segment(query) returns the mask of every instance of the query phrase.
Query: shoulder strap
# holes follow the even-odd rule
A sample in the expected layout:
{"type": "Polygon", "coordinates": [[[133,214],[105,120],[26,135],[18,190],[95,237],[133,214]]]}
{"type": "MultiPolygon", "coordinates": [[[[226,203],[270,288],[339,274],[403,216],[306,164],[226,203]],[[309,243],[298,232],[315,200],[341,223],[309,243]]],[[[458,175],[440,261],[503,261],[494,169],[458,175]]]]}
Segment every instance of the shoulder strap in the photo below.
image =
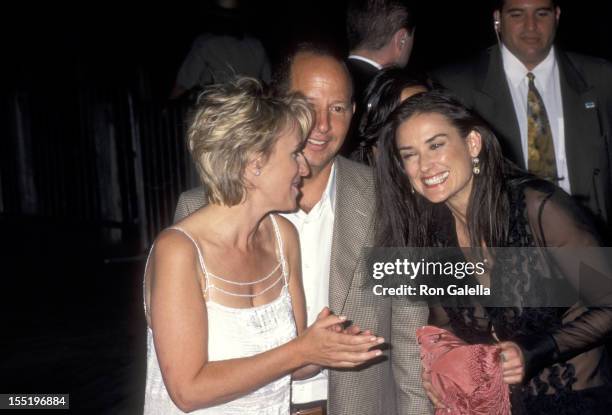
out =
{"type": "Polygon", "coordinates": [[[210,286],[209,281],[208,272],[205,265],[202,252],[198,244],[192,236],[182,228],[175,226],[167,228],[169,229],[178,231],[185,235],[188,239],[189,238],[194,245],[196,249],[198,256],[199,263],[205,280],[201,280],[202,288],[204,292],[207,292],[210,286]]]}
{"type": "Polygon", "coordinates": [[[154,243],[153,243],[150,248],[147,257],[144,270],[143,287],[143,303],[145,315],[148,323],[149,320],[149,311],[147,305],[147,273],[149,265],[150,256],[153,251],[154,247],[154,243]]]}
{"type": "Polygon", "coordinates": [[[279,259],[281,266],[284,279],[286,286],[288,283],[288,274],[287,265],[284,252],[284,248],[282,239],[279,227],[275,217],[272,213],[270,216],[274,229],[276,237],[277,243],[277,247],[279,251],[279,259]]]}

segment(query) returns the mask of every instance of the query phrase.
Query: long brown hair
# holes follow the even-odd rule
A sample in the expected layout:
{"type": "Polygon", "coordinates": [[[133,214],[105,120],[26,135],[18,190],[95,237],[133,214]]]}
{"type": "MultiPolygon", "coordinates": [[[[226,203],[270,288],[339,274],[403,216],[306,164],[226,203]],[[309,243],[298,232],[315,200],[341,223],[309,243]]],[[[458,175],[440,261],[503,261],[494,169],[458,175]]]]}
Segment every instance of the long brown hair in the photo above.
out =
{"type": "Polygon", "coordinates": [[[413,193],[396,145],[396,136],[399,126],[417,114],[436,113],[445,117],[459,132],[462,137],[466,138],[470,132],[475,131],[482,136],[482,148],[479,156],[481,173],[473,176],[473,185],[469,199],[466,218],[471,245],[478,248],[483,242],[488,246],[504,246],[507,239],[509,223],[509,205],[504,174],[515,170],[502,156],[501,149],[497,139],[486,123],[447,93],[436,91],[431,91],[415,95],[404,102],[390,115],[381,132],[379,143],[380,152],[376,167],[378,243],[379,246],[400,246],[423,247],[435,246],[436,206],[418,193],[413,193]]]}

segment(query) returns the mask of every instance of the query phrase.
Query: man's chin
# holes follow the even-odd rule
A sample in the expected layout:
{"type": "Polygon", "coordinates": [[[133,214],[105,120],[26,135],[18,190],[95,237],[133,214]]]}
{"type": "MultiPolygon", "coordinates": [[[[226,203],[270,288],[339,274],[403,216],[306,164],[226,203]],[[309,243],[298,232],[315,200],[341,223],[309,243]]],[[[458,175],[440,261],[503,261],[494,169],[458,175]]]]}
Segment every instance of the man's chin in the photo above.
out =
{"type": "Polygon", "coordinates": [[[330,157],[323,158],[317,157],[313,157],[309,159],[307,158],[311,172],[310,176],[318,174],[321,171],[332,164],[334,157],[328,158],[330,157]]]}

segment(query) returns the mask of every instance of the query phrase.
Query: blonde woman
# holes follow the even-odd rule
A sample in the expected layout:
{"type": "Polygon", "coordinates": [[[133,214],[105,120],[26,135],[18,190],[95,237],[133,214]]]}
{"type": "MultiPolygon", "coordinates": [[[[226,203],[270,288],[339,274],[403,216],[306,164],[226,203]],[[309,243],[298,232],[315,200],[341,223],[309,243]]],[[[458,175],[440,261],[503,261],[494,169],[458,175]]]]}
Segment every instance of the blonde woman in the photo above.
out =
{"type": "Polygon", "coordinates": [[[380,351],[372,348],[384,340],[368,334],[339,330],[345,318],[323,309],[315,323],[307,329],[297,232],[289,222],[272,212],[294,210],[302,177],[310,172],[301,151],[312,122],[312,112],[306,101],[296,96],[277,98],[267,96],[257,81],[244,77],[232,84],[212,87],[201,96],[188,131],[188,145],[202,180],[208,191],[208,204],[159,235],[151,252],[145,274],[145,303],[148,322],[148,361],[144,414],[168,414],[186,412],[224,414],[288,414],[290,402],[290,377],[303,378],[316,374],[320,366],[353,367],[380,355],[380,351]]]}

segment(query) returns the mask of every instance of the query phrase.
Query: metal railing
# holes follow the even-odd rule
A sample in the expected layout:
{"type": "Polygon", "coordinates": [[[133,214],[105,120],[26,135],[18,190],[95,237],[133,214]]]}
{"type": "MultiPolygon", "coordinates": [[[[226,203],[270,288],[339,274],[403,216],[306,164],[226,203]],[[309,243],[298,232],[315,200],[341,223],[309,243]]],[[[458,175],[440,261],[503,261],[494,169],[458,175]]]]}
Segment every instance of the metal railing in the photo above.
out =
{"type": "MultiPolygon", "coordinates": [[[[110,244],[122,243],[136,234],[141,252],[147,248],[159,231],[170,224],[180,192],[194,186],[196,181],[184,140],[184,116],[188,106],[183,102],[166,102],[149,98],[137,88],[99,85],[93,82],[77,82],[67,93],[61,94],[17,88],[9,96],[5,102],[4,121],[9,130],[7,139],[0,144],[0,215],[25,217],[32,216],[66,220],[76,226],[83,224],[100,228],[100,237],[110,244]]],[[[145,76],[142,72],[140,85],[145,76]]]]}

